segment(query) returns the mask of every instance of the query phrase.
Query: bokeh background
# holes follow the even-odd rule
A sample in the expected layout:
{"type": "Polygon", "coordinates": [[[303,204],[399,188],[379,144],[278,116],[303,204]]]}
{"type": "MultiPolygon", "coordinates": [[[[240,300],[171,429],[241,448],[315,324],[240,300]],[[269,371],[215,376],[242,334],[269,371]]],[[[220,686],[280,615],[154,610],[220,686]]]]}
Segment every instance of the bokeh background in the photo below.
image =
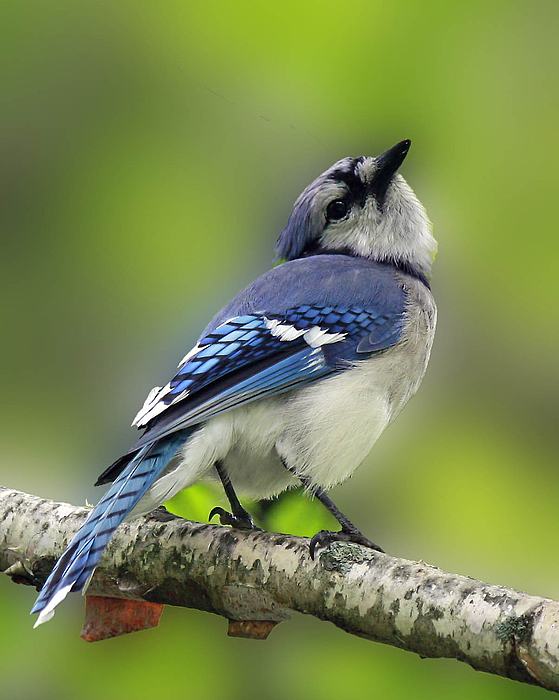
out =
{"type": "MultiPolygon", "coordinates": [[[[317,174],[345,155],[376,154],[406,137],[414,143],[402,171],[428,210],[440,246],[432,285],[440,308],[439,327],[428,374],[420,391],[353,478],[332,495],[362,529],[392,553],[535,594],[559,598],[559,477],[557,473],[558,319],[558,3],[479,0],[458,3],[406,0],[284,0],[280,3],[99,0],[95,2],[3,0],[0,25],[1,318],[0,484],[76,504],[99,499],[93,480],[136,436],[128,425],[152,385],[164,383],[211,316],[237,291],[270,266],[273,246],[297,195],[317,174]]],[[[0,577],[0,661],[3,695],[38,699],[151,697],[160,694],[233,700],[245,698],[538,698],[546,692],[477,673],[453,660],[429,660],[343,634],[332,626],[302,616],[279,626],[265,643],[227,638],[225,620],[194,611],[166,608],[159,629],[88,646],[80,637],[83,600],[77,596],[63,605],[52,623],[32,632],[29,612],[35,592],[0,577]]],[[[308,500],[296,495],[270,510],[272,527],[312,535],[322,516],[308,500]]],[[[173,506],[186,515],[204,518],[204,492],[179,498],[173,506]]]]}

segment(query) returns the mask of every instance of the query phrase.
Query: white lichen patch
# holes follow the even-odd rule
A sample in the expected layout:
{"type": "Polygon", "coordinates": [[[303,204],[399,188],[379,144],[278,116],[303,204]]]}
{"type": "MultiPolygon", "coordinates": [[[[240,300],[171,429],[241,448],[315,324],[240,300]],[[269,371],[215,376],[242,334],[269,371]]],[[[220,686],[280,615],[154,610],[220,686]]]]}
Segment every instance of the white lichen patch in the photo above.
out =
{"type": "Polygon", "coordinates": [[[362,617],[369,613],[370,609],[376,601],[371,596],[371,590],[367,585],[359,586],[358,583],[363,582],[370,573],[370,564],[367,562],[353,564],[346,576],[346,582],[343,587],[346,605],[349,609],[356,608],[362,617]]]}
{"type": "MultiPolygon", "coordinates": [[[[481,593],[476,591],[467,598],[462,609],[462,616],[466,626],[473,635],[478,635],[485,624],[495,625],[503,613],[498,605],[486,604],[481,593]]],[[[440,633],[449,633],[449,627],[448,620],[440,620],[437,631],[440,633]]]]}
{"type": "Polygon", "coordinates": [[[239,557],[244,567],[250,569],[258,565],[261,567],[263,580],[267,581],[272,570],[280,572],[289,577],[294,576],[300,564],[300,556],[296,551],[287,549],[281,544],[275,544],[273,552],[273,558],[261,547],[249,539],[239,539],[239,541],[235,547],[235,555],[239,557]]]}
{"type": "Polygon", "coordinates": [[[71,516],[75,516],[76,511],[75,507],[68,504],[64,503],[59,505],[56,511],[57,517],[61,519],[71,516]]]}

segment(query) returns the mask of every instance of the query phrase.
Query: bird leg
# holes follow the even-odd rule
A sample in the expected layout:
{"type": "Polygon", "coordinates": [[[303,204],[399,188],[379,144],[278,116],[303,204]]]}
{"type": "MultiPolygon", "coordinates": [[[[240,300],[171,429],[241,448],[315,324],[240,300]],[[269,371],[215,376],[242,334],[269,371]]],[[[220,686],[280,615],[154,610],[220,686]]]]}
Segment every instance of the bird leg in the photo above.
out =
{"type": "Polygon", "coordinates": [[[310,542],[310,554],[312,559],[314,559],[316,547],[327,547],[331,542],[338,541],[343,541],[357,543],[380,552],[385,551],[365,537],[341,511],[337,507],[333,501],[323,489],[313,484],[309,478],[297,475],[295,471],[285,465],[290,472],[296,475],[302,483],[327,509],[336,519],[342,527],[341,531],[335,532],[323,530],[314,535],[310,542]]]}
{"type": "Polygon", "coordinates": [[[261,530],[255,525],[251,516],[242,506],[233,488],[232,484],[226,471],[221,462],[217,461],[215,464],[216,471],[221,481],[226,495],[231,505],[231,513],[220,507],[213,508],[209,515],[209,521],[217,514],[222,525],[229,525],[235,528],[253,530],[261,530]]]}

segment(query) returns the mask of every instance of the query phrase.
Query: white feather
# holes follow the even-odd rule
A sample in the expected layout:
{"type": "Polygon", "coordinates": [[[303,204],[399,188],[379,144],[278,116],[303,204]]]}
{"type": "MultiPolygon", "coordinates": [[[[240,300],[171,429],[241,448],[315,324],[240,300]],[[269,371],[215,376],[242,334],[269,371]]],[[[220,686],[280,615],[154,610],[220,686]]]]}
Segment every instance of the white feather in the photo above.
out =
{"type": "Polygon", "coordinates": [[[309,329],[296,329],[293,325],[283,324],[276,319],[265,319],[266,325],[274,337],[278,337],[279,341],[291,341],[302,336],[309,346],[315,348],[319,347],[325,344],[335,343],[345,339],[347,333],[329,333],[327,329],[323,329],[319,326],[314,326],[309,329]]]}
{"type": "Polygon", "coordinates": [[[303,335],[306,331],[306,329],[298,330],[293,325],[283,324],[278,320],[265,318],[265,323],[272,336],[277,337],[281,341],[291,341],[303,335]]]}
{"type": "Polygon", "coordinates": [[[142,407],[133,420],[132,425],[140,428],[145,426],[153,418],[161,413],[167,407],[161,400],[170,392],[170,382],[163,387],[156,387],[151,390],[142,407]]]}
{"type": "Polygon", "coordinates": [[[323,345],[338,342],[344,339],[347,334],[343,333],[330,333],[326,330],[322,329],[318,326],[314,326],[304,334],[304,339],[310,347],[317,348],[323,345]]]}
{"type": "Polygon", "coordinates": [[[44,623],[49,621],[54,616],[55,610],[59,603],[63,601],[72,588],[74,582],[72,582],[57,592],[41,612],[33,627],[35,628],[44,623]]]}
{"type": "Polygon", "coordinates": [[[209,346],[206,345],[202,346],[198,344],[194,347],[183,357],[178,366],[178,369],[181,369],[185,364],[196,356],[199,352],[209,346]]]}

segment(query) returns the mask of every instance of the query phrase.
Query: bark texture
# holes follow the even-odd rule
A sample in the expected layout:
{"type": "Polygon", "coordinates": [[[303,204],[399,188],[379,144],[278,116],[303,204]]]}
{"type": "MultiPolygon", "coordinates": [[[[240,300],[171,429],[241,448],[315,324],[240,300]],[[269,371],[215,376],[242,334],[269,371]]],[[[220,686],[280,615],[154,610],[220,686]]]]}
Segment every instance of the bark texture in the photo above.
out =
{"type": "MultiPolygon", "coordinates": [[[[220,615],[230,620],[230,633],[264,638],[274,624],[288,619],[292,611],[313,615],[358,636],[413,651],[424,657],[451,657],[470,664],[474,668],[559,692],[559,603],[446,572],[425,563],[396,558],[352,544],[335,543],[311,561],[306,538],[263,532],[249,532],[193,522],[157,512],[149,516],[120,526],[103,555],[87,594],[195,608],[220,615]]],[[[0,569],[16,582],[41,587],[57,559],[87,515],[88,509],[49,501],[0,486],[0,569]]]]}

